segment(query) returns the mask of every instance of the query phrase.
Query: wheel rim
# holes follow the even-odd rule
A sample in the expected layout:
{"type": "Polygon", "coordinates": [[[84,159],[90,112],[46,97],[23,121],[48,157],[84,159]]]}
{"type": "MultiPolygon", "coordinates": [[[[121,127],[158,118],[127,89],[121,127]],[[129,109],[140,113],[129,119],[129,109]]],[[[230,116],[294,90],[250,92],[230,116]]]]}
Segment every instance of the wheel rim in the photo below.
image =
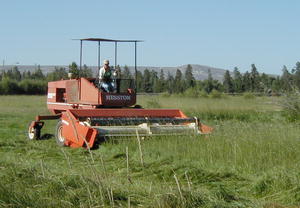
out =
{"type": "Polygon", "coordinates": [[[61,125],[58,129],[58,135],[57,135],[59,142],[64,143],[65,139],[62,135],[62,127],[61,125]]]}
{"type": "Polygon", "coordinates": [[[28,136],[30,140],[33,140],[35,135],[34,128],[30,127],[28,130],[28,136]]]}

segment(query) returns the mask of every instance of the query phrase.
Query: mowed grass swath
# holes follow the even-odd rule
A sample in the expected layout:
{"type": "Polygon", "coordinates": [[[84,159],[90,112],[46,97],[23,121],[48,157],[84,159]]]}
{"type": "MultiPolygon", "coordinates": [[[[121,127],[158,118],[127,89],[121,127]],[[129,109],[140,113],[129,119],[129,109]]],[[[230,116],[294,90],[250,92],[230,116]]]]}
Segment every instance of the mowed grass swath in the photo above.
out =
{"type": "Polygon", "coordinates": [[[286,207],[297,207],[300,203],[299,163],[300,159],[300,132],[299,123],[289,123],[282,116],[280,107],[276,104],[283,98],[263,97],[248,99],[241,97],[229,97],[217,99],[209,98],[188,98],[172,96],[168,97],[160,96],[151,97],[147,96],[138,96],[138,103],[148,108],[179,108],[189,116],[196,115],[204,122],[214,127],[214,133],[208,136],[163,136],[147,138],[140,138],[140,146],[136,137],[110,140],[103,143],[95,150],[65,148],[57,146],[53,138],[56,121],[48,121],[43,130],[43,140],[31,141],[26,140],[27,126],[36,114],[48,114],[44,96],[1,96],[0,109],[0,123],[1,127],[0,142],[0,207],[124,207],[128,206],[133,207],[143,206],[148,207],[286,207]]]}

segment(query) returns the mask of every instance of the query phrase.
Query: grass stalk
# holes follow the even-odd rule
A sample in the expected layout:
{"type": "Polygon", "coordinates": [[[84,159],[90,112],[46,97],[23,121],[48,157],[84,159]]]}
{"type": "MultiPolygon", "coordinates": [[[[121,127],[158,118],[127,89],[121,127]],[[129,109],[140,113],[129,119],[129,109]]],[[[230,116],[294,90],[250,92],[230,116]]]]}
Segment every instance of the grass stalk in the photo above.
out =
{"type": "Polygon", "coordinates": [[[179,194],[180,194],[180,197],[182,201],[184,200],[180,185],[177,177],[175,173],[174,176],[174,178],[176,182],[179,194]]]}
{"type": "Polygon", "coordinates": [[[136,132],[136,137],[138,142],[140,157],[141,164],[144,168],[144,162],[143,153],[140,137],[137,129],[136,132]]]}

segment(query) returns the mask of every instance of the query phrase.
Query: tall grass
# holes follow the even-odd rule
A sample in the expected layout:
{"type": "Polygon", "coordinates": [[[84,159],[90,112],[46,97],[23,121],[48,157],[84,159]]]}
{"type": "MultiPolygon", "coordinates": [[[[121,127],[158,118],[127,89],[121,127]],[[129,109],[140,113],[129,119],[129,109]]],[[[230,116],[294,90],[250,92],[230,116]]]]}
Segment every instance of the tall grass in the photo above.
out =
{"type": "MultiPolygon", "coordinates": [[[[27,123],[38,113],[44,114],[48,112],[45,107],[45,96],[2,96],[0,103],[0,168],[0,207],[130,207],[137,207],[141,206],[150,207],[267,207],[284,205],[290,207],[299,205],[300,201],[299,168],[300,162],[300,131],[298,123],[288,123],[278,112],[280,108],[273,104],[279,100],[261,97],[249,100],[242,97],[234,97],[213,99],[209,98],[198,98],[158,97],[152,102],[153,98],[141,97],[138,101],[144,106],[168,108],[181,108],[186,114],[200,116],[204,122],[213,126],[215,130],[213,134],[208,136],[163,136],[141,140],[144,165],[141,164],[139,146],[136,138],[110,140],[101,145],[99,149],[90,152],[82,148],[76,149],[57,147],[53,139],[38,141],[28,141],[25,137],[27,123]]],[[[53,134],[55,126],[55,121],[49,121],[44,127],[43,134],[53,134]]]]}
{"type": "Polygon", "coordinates": [[[286,97],[281,103],[281,104],[283,108],[283,114],[285,118],[289,121],[299,121],[300,119],[300,93],[299,89],[297,92],[295,89],[295,92],[286,96],[286,97]]]}

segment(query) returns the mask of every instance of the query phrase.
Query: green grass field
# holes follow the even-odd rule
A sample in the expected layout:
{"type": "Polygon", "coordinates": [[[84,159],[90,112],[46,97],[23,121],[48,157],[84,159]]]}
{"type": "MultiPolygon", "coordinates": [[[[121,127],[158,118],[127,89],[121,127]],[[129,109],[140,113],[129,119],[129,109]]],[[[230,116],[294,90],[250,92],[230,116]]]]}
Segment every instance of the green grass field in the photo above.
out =
{"type": "Polygon", "coordinates": [[[248,100],[241,97],[228,97],[220,99],[172,97],[142,96],[138,99],[140,104],[148,108],[179,108],[189,116],[198,116],[206,124],[212,125],[216,129],[211,136],[161,136],[143,140],[142,146],[144,165],[141,164],[138,143],[136,138],[108,141],[95,150],[63,148],[56,145],[54,138],[48,135],[54,133],[56,121],[47,122],[41,132],[52,138],[38,141],[28,141],[26,137],[27,125],[38,114],[48,114],[44,96],[0,96],[0,207],[217,207],[300,207],[300,132],[299,123],[289,123],[282,117],[278,103],[281,98],[263,97],[248,100]],[[127,164],[126,149],[128,149],[128,169],[127,164]]]}

